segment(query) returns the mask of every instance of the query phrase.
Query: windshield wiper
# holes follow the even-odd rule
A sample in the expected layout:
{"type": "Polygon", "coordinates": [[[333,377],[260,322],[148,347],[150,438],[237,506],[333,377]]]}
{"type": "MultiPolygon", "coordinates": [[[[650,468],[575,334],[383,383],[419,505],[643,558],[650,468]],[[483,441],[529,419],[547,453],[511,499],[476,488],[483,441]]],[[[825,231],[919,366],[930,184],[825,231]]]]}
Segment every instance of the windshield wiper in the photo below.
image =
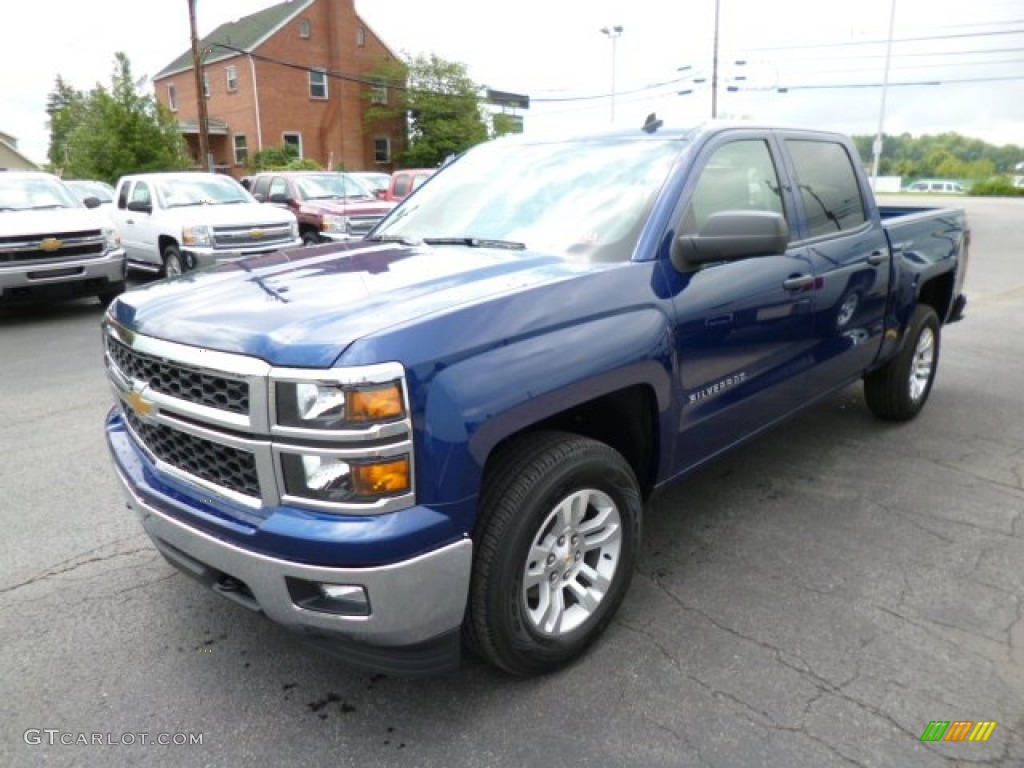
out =
{"type": "Polygon", "coordinates": [[[61,204],[46,204],[44,205],[40,205],[32,206],[22,210],[49,210],[58,209],[68,207],[61,204]]]}
{"type": "Polygon", "coordinates": [[[424,241],[404,236],[378,235],[365,238],[366,241],[375,242],[384,242],[399,243],[403,245],[412,246],[421,245],[424,241]]]}
{"type": "Polygon", "coordinates": [[[468,247],[481,248],[501,248],[513,250],[522,250],[527,247],[524,243],[512,241],[497,239],[470,237],[441,237],[439,238],[423,238],[423,242],[430,245],[463,245],[468,247]]]}

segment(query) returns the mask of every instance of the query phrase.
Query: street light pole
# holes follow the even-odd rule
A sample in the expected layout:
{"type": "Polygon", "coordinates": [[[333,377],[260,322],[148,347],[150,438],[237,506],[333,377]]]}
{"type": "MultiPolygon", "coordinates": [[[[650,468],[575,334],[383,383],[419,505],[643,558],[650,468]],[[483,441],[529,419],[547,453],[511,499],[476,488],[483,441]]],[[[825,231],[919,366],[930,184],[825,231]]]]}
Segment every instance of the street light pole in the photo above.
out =
{"type": "Polygon", "coordinates": [[[718,74],[719,48],[720,0],[715,0],[715,12],[712,69],[712,94],[711,115],[712,119],[717,118],[718,74]]]}
{"type": "Polygon", "coordinates": [[[600,31],[610,39],[612,44],[611,88],[611,122],[614,123],[615,117],[616,85],[616,50],[617,40],[621,35],[624,29],[620,24],[612,27],[604,27],[600,31]]]}

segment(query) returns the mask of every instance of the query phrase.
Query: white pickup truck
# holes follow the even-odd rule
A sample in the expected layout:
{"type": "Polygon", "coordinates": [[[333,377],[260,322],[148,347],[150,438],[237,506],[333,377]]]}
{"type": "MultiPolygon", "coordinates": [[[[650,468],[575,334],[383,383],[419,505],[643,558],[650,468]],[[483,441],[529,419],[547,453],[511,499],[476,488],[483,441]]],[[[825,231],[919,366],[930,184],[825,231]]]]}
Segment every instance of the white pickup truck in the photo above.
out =
{"type": "Polygon", "coordinates": [[[96,296],[106,305],[123,291],[125,286],[125,253],[121,247],[117,232],[107,217],[97,209],[100,201],[89,197],[83,204],[57,177],[45,173],[10,171],[0,173],[0,304],[29,303],[44,300],[96,296]]]}
{"type": "Polygon", "coordinates": [[[275,206],[259,204],[236,180],[224,175],[196,172],[130,174],[121,178],[118,184],[115,206],[110,215],[121,234],[129,265],[166,277],[201,267],[302,244],[295,215],[275,206]]]}

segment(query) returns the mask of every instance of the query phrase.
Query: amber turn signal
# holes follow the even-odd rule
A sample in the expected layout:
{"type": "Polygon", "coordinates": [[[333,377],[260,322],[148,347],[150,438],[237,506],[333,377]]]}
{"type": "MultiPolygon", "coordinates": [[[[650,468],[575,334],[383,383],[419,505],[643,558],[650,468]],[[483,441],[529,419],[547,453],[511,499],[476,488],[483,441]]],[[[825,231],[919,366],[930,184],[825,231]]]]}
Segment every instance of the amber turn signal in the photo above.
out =
{"type": "Polygon", "coordinates": [[[410,487],[410,467],[408,457],[404,456],[396,460],[375,464],[352,464],[350,467],[353,490],[356,496],[369,497],[407,492],[410,487]]]}
{"type": "Polygon", "coordinates": [[[371,388],[363,388],[347,392],[347,420],[355,422],[368,422],[379,421],[404,416],[404,406],[401,389],[397,381],[382,386],[371,388]]]}

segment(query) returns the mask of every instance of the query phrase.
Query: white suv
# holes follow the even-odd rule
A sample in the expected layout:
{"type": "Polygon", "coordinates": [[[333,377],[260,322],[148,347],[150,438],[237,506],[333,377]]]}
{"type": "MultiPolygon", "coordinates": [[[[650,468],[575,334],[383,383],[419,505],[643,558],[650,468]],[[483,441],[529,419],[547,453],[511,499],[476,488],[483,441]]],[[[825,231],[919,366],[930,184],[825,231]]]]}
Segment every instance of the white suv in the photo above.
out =
{"type": "Polygon", "coordinates": [[[919,180],[909,185],[905,191],[910,192],[942,193],[949,194],[966,194],[966,189],[958,182],[938,180],[919,180]]]}
{"type": "Polygon", "coordinates": [[[96,295],[105,305],[125,289],[125,255],[115,229],[105,215],[98,210],[99,200],[91,197],[82,202],[55,176],[38,172],[7,171],[0,173],[0,304],[25,303],[49,299],[67,299],[96,295]]]}
{"type": "Polygon", "coordinates": [[[260,204],[237,181],[226,175],[196,172],[131,174],[120,179],[114,209],[110,214],[122,237],[129,265],[169,277],[196,268],[301,245],[296,217],[290,212],[274,206],[260,204]]]}

